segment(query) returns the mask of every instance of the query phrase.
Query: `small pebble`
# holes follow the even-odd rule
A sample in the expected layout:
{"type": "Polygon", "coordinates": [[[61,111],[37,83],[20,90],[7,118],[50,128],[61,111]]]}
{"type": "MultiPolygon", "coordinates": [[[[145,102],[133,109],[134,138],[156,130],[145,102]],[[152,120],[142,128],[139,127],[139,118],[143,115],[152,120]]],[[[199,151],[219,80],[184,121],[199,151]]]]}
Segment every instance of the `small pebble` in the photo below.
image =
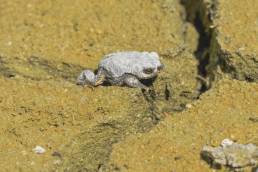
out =
{"type": "Polygon", "coordinates": [[[221,146],[224,147],[232,145],[234,142],[232,140],[225,138],[227,139],[225,139],[221,142],[221,146]]]}
{"type": "Polygon", "coordinates": [[[6,45],[11,46],[12,44],[12,42],[10,41],[6,43],[8,44],[6,45]]]}
{"type": "Polygon", "coordinates": [[[192,104],[186,104],[186,108],[190,109],[191,107],[192,109],[192,104]]]}
{"type": "Polygon", "coordinates": [[[37,154],[42,154],[46,152],[46,151],[43,147],[39,146],[37,146],[32,150],[37,154]]]}

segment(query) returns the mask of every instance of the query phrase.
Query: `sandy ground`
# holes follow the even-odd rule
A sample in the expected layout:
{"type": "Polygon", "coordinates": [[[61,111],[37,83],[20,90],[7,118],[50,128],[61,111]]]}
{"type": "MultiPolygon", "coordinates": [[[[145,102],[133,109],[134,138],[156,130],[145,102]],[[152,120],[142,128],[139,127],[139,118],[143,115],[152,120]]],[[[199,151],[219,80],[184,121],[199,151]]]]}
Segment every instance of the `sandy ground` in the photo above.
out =
{"type": "Polygon", "coordinates": [[[136,136],[131,136],[121,143],[116,144],[113,149],[110,163],[113,168],[110,170],[120,169],[116,171],[201,171],[212,171],[204,161],[200,161],[200,152],[203,145],[207,145],[218,146],[223,139],[228,138],[241,143],[251,143],[258,144],[258,124],[251,119],[257,118],[258,108],[257,104],[258,100],[258,84],[251,84],[234,80],[224,79],[218,82],[216,87],[202,95],[200,99],[192,104],[191,108],[180,114],[172,114],[163,121],[158,124],[152,131],[147,134],[139,134],[136,136]]]}
{"type": "Polygon", "coordinates": [[[258,12],[256,9],[258,8],[258,4],[256,0],[246,1],[248,0],[236,2],[233,0],[223,0],[218,2],[216,16],[215,14],[213,26],[214,27],[213,42],[212,46],[216,49],[212,55],[214,59],[219,56],[218,60],[222,67],[223,71],[231,75],[231,77],[241,80],[258,81],[258,45],[255,43],[258,42],[258,12]]]}
{"type": "Polygon", "coordinates": [[[257,122],[248,119],[257,119],[258,109],[258,88],[257,84],[237,81],[227,78],[215,83],[215,87],[203,94],[199,100],[198,63],[194,55],[194,51],[197,47],[199,37],[193,25],[184,22],[185,13],[183,8],[177,0],[155,1],[144,0],[140,1],[134,0],[123,1],[117,0],[77,0],[73,1],[65,0],[13,0],[0,2],[0,132],[0,171],[126,171],[212,171],[206,163],[200,159],[199,153],[202,145],[217,145],[225,138],[230,138],[245,144],[250,142],[258,144],[257,132],[258,132],[257,122]],[[125,50],[156,51],[160,54],[162,61],[166,66],[152,86],[152,92],[144,92],[138,89],[132,89],[125,87],[103,86],[93,89],[80,87],[75,84],[76,77],[84,68],[91,68],[95,69],[102,56],[108,53],[125,50]],[[44,154],[37,155],[31,150],[38,144],[47,150],[44,154]]]}

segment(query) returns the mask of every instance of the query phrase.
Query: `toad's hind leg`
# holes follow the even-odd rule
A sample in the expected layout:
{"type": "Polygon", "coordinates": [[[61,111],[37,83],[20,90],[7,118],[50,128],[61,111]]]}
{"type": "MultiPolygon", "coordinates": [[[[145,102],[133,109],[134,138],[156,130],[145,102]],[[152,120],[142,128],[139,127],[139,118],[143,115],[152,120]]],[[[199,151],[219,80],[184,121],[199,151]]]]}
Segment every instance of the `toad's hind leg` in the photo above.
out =
{"type": "Polygon", "coordinates": [[[128,86],[130,87],[139,88],[145,89],[148,90],[148,87],[141,83],[138,79],[138,78],[130,74],[126,74],[124,75],[123,76],[123,83],[128,86]]]}
{"type": "Polygon", "coordinates": [[[95,81],[94,86],[97,86],[102,84],[105,80],[105,75],[106,77],[105,70],[103,68],[99,68],[99,69],[95,78],[95,81]]]}

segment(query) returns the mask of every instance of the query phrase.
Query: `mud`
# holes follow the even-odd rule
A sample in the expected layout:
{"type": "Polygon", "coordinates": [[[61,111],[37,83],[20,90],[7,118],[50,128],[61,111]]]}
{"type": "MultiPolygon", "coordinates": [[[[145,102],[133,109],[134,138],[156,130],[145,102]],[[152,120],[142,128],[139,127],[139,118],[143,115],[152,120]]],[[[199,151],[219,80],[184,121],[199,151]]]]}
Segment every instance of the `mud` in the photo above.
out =
{"type": "MultiPolygon", "coordinates": [[[[257,145],[257,84],[237,81],[226,78],[220,81],[214,80],[212,88],[206,93],[210,81],[206,80],[219,64],[217,60],[207,62],[206,58],[211,59],[212,50],[217,53],[219,49],[212,45],[212,32],[205,29],[213,22],[208,20],[208,24],[204,24],[204,20],[199,17],[204,30],[201,32],[192,20],[197,10],[195,2],[192,11],[178,0],[154,1],[144,0],[140,1],[132,0],[125,1],[115,0],[90,0],[86,1],[80,0],[73,1],[65,0],[26,1],[13,0],[0,3],[0,113],[0,162],[0,170],[5,171],[145,171],[193,171],[207,171],[211,170],[208,165],[201,161],[199,155],[200,147],[206,143],[218,143],[226,137],[244,142],[251,142],[257,145]],[[100,86],[94,89],[78,86],[74,83],[78,74],[85,68],[95,69],[103,55],[113,52],[124,50],[155,51],[159,53],[162,61],[165,65],[165,69],[150,86],[150,91],[146,91],[124,87],[108,86],[100,86]],[[44,154],[36,154],[31,150],[38,145],[47,150],[44,154]],[[203,43],[208,43],[203,48],[203,43]]],[[[219,77],[224,78],[224,74],[220,73],[219,77]]]]}

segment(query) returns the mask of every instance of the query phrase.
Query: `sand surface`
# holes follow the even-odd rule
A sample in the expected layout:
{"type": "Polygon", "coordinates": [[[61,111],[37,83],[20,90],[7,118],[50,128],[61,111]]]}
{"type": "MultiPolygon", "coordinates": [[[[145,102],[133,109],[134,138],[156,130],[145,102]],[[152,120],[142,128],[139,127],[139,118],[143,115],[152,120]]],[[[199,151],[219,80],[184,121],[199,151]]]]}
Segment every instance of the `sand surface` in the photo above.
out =
{"type": "MultiPolygon", "coordinates": [[[[258,145],[258,105],[258,87],[257,83],[235,80],[222,74],[219,81],[215,81],[212,88],[200,95],[199,65],[194,53],[198,46],[199,36],[193,25],[185,21],[185,10],[178,0],[158,0],[154,1],[146,0],[86,0],[43,0],[13,0],[0,2],[0,139],[0,171],[85,171],[89,172],[102,171],[146,171],[150,172],[193,171],[213,171],[206,162],[200,159],[200,150],[205,144],[217,146],[226,137],[242,143],[251,142],[258,145]],[[100,86],[94,89],[77,86],[75,82],[78,75],[83,69],[88,68],[96,69],[99,61],[105,54],[125,50],[150,51],[158,52],[165,67],[153,84],[151,92],[145,92],[139,89],[113,86],[100,86]],[[32,149],[39,145],[47,151],[42,154],[35,154],[32,149]]],[[[236,40],[232,46],[242,41],[243,37],[248,38],[254,43],[247,44],[248,52],[257,52],[256,40],[247,28],[243,36],[233,36],[236,40]]],[[[236,35],[225,27],[221,29],[222,34],[236,35]]],[[[229,6],[239,8],[225,2],[225,8],[229,6]]],[[[251,13],[253,18],[257,17],[257,13],[251,13]]]]}

